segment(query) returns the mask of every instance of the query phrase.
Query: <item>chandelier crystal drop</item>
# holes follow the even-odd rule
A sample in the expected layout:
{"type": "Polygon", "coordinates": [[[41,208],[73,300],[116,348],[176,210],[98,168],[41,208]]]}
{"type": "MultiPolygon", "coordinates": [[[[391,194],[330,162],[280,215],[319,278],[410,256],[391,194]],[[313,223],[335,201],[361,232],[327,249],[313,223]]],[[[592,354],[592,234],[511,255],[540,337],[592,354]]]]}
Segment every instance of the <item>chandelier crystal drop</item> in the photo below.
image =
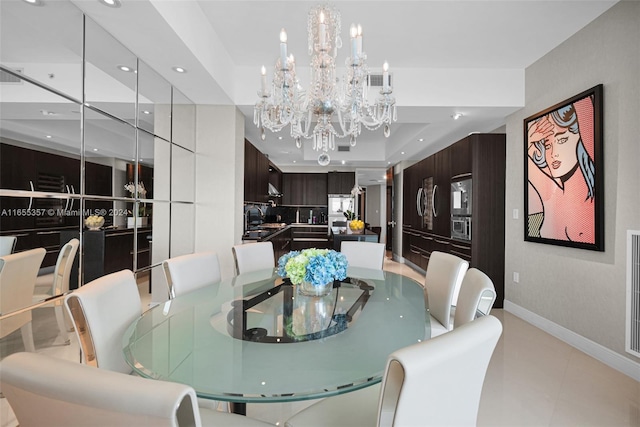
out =
{"type": "MultiPolygon", "coordinates": [[[[338,49],[342,48],[340,12],[330,4],[311,8],[308,17],[308,52],[311,57],[311,84],[306,91],[297,80],[295,58],[287,51],[287,35],[284,27],[280,33],[280,54],[275,64],[274,74],[271,86],[267,87],[267,74],[264,65],[261,70],[261,87],[254,109],[254,123],[260,130],[262,139],[266,139],[265,128],[277,133],[286,127],[290,127],[290,135],[294,140],[297,147],[301,148],[303,139],[311,139],[315,150],[325,154],[336,147],[335,138],[349,138],[350,145],[354,147],[363,127],[369,130],[376,130],[382,126],[384,137],[390,136],[390,123],[397,120],[395,99],[392,95],[392,89],[387,62],[383,66],[381,91],[373,103],[369,101],[370,75],[366,61],[367,55],[362,49],[362,27],[352,24],[350,28],[350,55],[345,59],[346,73],[341,82],[336,76],[336,60],[338,49]]],[[[328,157],[321,156],[325,162],[328,157]]]]}

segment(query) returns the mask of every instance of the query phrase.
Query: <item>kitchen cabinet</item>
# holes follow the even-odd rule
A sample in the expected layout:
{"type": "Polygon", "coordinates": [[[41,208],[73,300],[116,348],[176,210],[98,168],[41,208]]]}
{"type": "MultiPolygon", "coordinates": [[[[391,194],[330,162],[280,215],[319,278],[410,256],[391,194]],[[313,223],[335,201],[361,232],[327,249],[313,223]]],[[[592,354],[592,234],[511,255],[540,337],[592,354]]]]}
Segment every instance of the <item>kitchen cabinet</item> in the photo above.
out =
{"type": "MultiPolygon", "coordinates": [[[[108,274],[125,269],[133,270],[134,248],[134,230],[126,230],[118,229],[114,230],[84,231],[83,235],[84,241],[84,273],[83,284],[108,274]]],[[[146,267],[150,265],[149,250],[149,241],[148,237],[151,233],[151,228],[137,230],[137,269],[146,267]]]]}
{"type": "Polygon", "coordinates": [[[415,266],[423,270],[427,268],[430,255],[434,250],[453,254],[470,262],[470,267],[478,268],[490,277],[494,284],[497,295],[495,307],[502,307],[504,296],[504,248],[505,204],[504,200],[506,156],[506,139],[504,134],[472,134],[403,171],[403,195],[405,199],[403,214],[403,257],[415,266]],[[463,176],[472,178],[472,241],[459,240],[451,238],[450,218],[450,181],[463,176]],[[417,218],[416,193],[425,177],[432,177],[435,190],[434,205],[437,214],[433,219],[433,226],[430,230],[417,218]]]}
{"type": "Polygon", "coordinates": [[[450,155],[451,153],[449,149],[443,149],[433,156],[433,175],[434,182],[433,193],[433,208],[434,212],[433,221],[433,231],[436,235],[445,236],[450,236],[450,184],[451,180],[450,167],[450,155]]]}
{"type": "Polygon", "coordinates": [[[335,171],[327,173],[327,194],[350,194],[352,190],[355,185],[355,172],[340,172],[335,171]]]}
{"type": "Polygon", "coordinates": [[[328,248],[329,246],[328,226],[316,225],[303,226],[293,225],[291,227],[291,250],[300,250],[310,248],[328,248]]]}
{"type": "Polygon", "coordinates": [[[287,205],[326,206],[328,201],[327,184],[327,173],[284,173],[282,176],[282,191],[283,193],[282,204],[287,205]]]}
{"type": "Polygon", "coordinates": [[[271,241],[273,245],[276,263],[281,256],[291,251],[292,237],[292,228],[288,225],[285,229],[266,239],[263,241],[271,241]]]}
{"type": "Polygon", "coordinates": [[[244,198],[245,202],[255,202],[264,203],[268,201],[269,165],[269,159],[256,148],[247,140],[245,140],[244,173],[244,198]]]}

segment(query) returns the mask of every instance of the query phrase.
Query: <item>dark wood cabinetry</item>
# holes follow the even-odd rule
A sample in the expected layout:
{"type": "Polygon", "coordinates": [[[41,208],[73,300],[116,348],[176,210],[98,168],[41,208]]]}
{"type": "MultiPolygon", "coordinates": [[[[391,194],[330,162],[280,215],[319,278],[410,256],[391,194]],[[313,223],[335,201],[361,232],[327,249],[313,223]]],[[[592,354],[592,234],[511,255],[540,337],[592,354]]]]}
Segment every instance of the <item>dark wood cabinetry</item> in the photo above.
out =
{"type": "Polygon", "coordinates": [[[403,217],[403,257],[417,267],[426,270],[430,255],[434,250],[451,253],[469,261],[471,267],[478,268],[492,278],[497,294],[495,306],[501,308],[504,300],[504,238],[505,204],[504,200],[505,184],[506,139],[504,134],[473,134],[403,171],[403,183],[404,208],[403,217]],[[451,198],[450,181],[462,177],[470,177],[472,181],[472,241],[452,239],[450,225],[451,220],[450,209],[451,198]],[[434,204],[437,214],[433,219],[433,229],[426,228],[417,213],[417,193],[424,179],[432,176],[435,189],[434,204]]]}
{"type": "Polygon", "coordinates": [[[269,161],[267,157],[258,150],[247,140],[245,140],[244,173],[244,200],[248,202],[258,202],[263,203],[268,201],[269,166],[269,161]]]}
{"type": "Polygon", "coordinates": [[[328,248],[329,246],[328,226],[299,226],[295,225],[291,227],[291,250],[300,250],[310,248],[328,248]]]}
{"type": "Polygon", "coordinates": [[[282,176],[282,191],[283,193],[282,204],[290,205],[326,206],[328,198],[327,187],[327,174],[323,173],[284,173],[282,176]]]}
{"type": "Polygon", "coordinates": [[[335,171],[333,172],[328,172],[327,177],[327,194],[349,194],[355,185],[355,172],[339,172],[335,171]]]}

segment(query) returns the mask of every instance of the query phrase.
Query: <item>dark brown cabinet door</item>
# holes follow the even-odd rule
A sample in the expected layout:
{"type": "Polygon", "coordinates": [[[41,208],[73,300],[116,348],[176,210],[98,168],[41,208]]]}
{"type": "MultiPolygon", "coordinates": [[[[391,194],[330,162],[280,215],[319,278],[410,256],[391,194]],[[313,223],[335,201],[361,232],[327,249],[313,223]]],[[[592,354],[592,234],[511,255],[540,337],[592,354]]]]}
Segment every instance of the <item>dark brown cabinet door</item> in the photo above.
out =
{"type": "Polygon", "coordinates": [[[303,204],[316,206],[321,205],[327,205],[328,201],[327,186],[327,174],[323,173],[316,173],[314,174],[304,174],[305,184],[305,190],[303,200],[303,204]]]}
{"type": "Polygon", "coordinates": [[[267,157],[258,150],[247,140],[245,140],[244,175],[244,200],[248,202],[267,202],[268,198],[269,168],[269,161],[267,157]]]}
{"type": "Polygon", "coordinates": [[[433,198],[434,212],[434,221],[433,230],[435,234],[446,237],[450,237],[450,181],[451,179],[449,161],[450,161],[450,153],[449,149],[444,149],[434,155],[434,194],[433,198]]]}
{"type": "Polygon", "coordinates": [[[36,179],[35,164],[35,151],[14,146],[2,143],[0,146],[0,188],[6,189],[23,190],[30,190],[34,189],[36,179]]]}
{"type": "Polygon", "coordinates": [[[327,194],[349,194],[353,188],[355,184],[355,172],[338,172],[334,171],[327,174],[327,194]]]}
{"type": "Polygon", "coordinates": [[[290,205],[327,206],[327,174],[321,173],[285,173],[282,175],[283,185],[282,191],[284,194],[281,204],[290,205]]]}
{"type": "Polygon", "coordinates": [[[471,175],[472,168],[471,147],[471,139],[476,136],[470,136],[452,145],[449,149],[451,156],[450,161],[451,179],[456,179],[471,175]]]}

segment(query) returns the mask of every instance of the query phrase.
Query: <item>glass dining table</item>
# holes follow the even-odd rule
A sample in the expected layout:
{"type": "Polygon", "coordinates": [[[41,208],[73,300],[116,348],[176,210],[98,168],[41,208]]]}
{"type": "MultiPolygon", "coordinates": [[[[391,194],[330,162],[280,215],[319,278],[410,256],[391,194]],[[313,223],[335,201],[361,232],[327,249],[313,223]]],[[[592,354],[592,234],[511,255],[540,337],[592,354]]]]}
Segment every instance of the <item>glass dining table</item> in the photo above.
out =
{"type": "Polygon", "coordinates": [[[295,285],[275,274],[272,269],[247,273],[169,300],[148,310],[129,327],[123,338],[123,349],[126,360],[137,374],[149,378],[177,382],[192,386],[199,397],[235,403],[241,414],[246,403],[280,402],[321,398],[361,389],[381,381],[388,355],[398,349],[430,338],[429,319],[423,289],[415,280],[390,272],[349,267],[347,280],[334,282],[333,290],[325,297],[311,297],[297,294],[295,285]]]}

